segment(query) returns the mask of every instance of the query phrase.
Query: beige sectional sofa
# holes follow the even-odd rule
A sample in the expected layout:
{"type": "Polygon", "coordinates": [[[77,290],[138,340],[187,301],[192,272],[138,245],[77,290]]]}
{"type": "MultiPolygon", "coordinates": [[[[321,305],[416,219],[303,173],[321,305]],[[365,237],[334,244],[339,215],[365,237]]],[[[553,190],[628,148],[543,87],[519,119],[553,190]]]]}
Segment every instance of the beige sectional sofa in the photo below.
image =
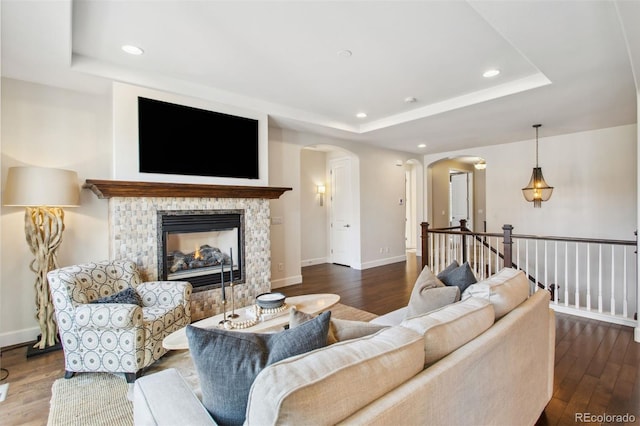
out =
{"type": "MultiPolygon", "coordinates": [[[[257,377],[250,391],[246,425],[291,424],[448,425],[533,425],[552,396],[555,340],[555,318],[550,308],[548,291],[539,291],[529,297],[529,285],[523,274],[512,269],[505,269],[490,279],[471,286],[464,294],[461,301],[419,316],[404,318],[396,312],[378,319],[379,324],[394,318],[399,322],[368,336],[338,342],[327,347],[280,361],[264,369],[257,377]]],[[[197,425],[214,424],[212,419],[177,371],[169,369],[136,380],[134,394],[134,416],[136,425],[197,425]]]]}

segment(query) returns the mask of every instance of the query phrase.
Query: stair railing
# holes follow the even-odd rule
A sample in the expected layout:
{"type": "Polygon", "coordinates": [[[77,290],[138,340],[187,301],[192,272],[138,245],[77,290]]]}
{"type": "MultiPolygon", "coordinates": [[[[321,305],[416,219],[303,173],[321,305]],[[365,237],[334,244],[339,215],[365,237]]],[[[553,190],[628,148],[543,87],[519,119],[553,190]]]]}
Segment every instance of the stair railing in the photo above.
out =
{"type": "Polygon", "coordinates": [[[459,227],[430,229],[428,223],[422,223],[422,266],[428,266],[437,274],[455,259],[460,263],[468,262],[479,279],[486,279],[507,265],[524,271],[531,283],[531,292],[545,289],[551,292],[551,305],[555,310],[614,323],[633,326],[637,325],[637,273],[636,268],[637,240],[594,239],[570,237],[556,237],[514,234],[512,225],[504,225],[501,233],[473,232],[466,228],[466,221],[462,221],[459,227]]]}

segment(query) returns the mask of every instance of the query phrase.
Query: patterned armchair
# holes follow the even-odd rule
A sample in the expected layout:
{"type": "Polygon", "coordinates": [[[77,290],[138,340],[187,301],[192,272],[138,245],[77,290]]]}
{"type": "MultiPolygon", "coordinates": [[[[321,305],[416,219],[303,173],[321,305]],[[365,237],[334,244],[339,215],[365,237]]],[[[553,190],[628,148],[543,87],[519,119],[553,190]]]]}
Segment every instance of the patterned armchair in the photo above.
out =
{"type": "Polygon", "coordinates": [[[192,287],[189,282],[168,281],[142,282],[135,263],[130,261],[106,261],[70,266],[51,271],[48,276],[61,342],[64,350],[66,378],[70,378],[77,372],[124,372],[128,383],[132,383],[139,375],[141,370],[159,359],[166,351],[161,344],[164,337],[176,330],[189,324],[191,319],[190,302],[192,287]],[[125,290],[132,293],[141,305],[129,303],[92,303],[99,299],[117,294],[125,290]]]}

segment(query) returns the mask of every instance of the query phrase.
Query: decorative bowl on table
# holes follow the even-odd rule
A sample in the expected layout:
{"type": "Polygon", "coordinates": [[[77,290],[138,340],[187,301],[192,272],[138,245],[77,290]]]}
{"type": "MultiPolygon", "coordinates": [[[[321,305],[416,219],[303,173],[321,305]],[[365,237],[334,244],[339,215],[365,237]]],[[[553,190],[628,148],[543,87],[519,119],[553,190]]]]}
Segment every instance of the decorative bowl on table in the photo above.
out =
{"type": "Polygon", "coordinates": [[[286,297],[284,294],[277,292],[272,293],[265,293],[261,294],[256,297],[256,304],[263,309],[274,309],[283,306],[286,297]]]}

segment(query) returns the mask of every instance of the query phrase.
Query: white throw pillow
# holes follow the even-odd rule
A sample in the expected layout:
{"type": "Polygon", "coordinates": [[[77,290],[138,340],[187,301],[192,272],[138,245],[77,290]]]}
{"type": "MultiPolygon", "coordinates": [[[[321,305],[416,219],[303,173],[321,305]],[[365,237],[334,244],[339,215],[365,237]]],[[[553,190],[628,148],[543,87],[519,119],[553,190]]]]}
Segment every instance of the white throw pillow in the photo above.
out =
{"type": "Polygon", "coordinates": [[[460,292],[458,287],[446,287],[429,268],[425,266],[416,280],[407,307],[406,318],[412,317],[426,313],[460,300],[460,292]]]}

